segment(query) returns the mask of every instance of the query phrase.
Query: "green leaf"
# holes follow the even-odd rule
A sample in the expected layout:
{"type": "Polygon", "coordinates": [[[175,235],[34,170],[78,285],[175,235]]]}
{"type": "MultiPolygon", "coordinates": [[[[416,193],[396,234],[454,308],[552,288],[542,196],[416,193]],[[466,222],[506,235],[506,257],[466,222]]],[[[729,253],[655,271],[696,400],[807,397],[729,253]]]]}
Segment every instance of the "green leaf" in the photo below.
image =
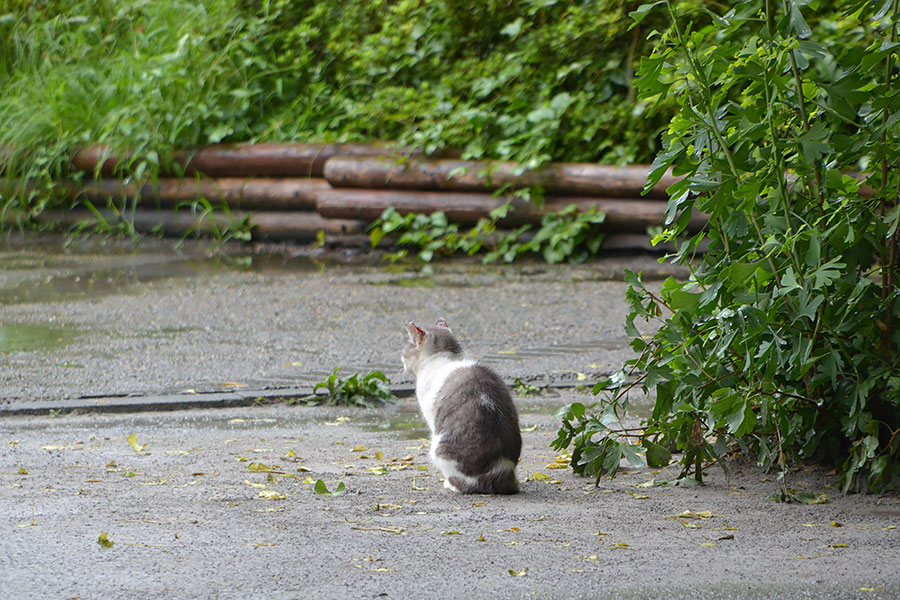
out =
{"type": "Polygon", "coordinates": [[[380,227],[375,227],[370,233],[370,244],[372,248],[375,248],[378,244],[385,236],[385,231],[380,227]]]}
{"type": "Polygon", "coordinates": [[[696,309],[700,301],[701,297],[701,293],[695,293],[678,290],[674,290],[668,293],[668,297],[669,304],[675,311],[682,310],[692,312],[696,309]]]}
{"type": "Polygon", "coordinates": [[[619,447],[622,454],[631,466],[637,468],[642,468],[648,465],[639,451],[641,447],[625,442],[619,444],[619,447]]]}
{"type": "Polygon", "coordinates": [[[803,157],[808,163],[813,163],[819,160],[824,156],[831,153],[831,146],[825,141],[830,133],[825,124],[821,122],[816,122],[810,129],[798,138],[800,144],[803,157]]]}
{"type": "Polygon", "coordinates": [[[517,37],[522,30],[524,23],[524,19],[520,17],[515,20],[504,27],[500,31],[501,34],[511,37],[517,37]]]}
{"type": "Polygon", "coordinates": [[[323,480],[319,479],[314,483],[314,492],[321,497],[334,497],[339,496],[345,493],[345,484],[341,481],[334,491],[329,491],[323,480]]]}
{"type": "Polygon", "coordinates": [[[633,21],[632,25],[628,28],[630,29],[641,23],[654,7],[665,4],[664,0],[644,4],[640,6],[635,10],[629,13],[629,16],[633,21]]]}
{"type": "Polygon", "coordinates": [[[820,289],[831,284],[841,276],[842,270],[846,267],[845,263],[841,262],[841,255],[824,264],[814,272],[814,288],[820,289]]]}
{"type": "Polygon", "coordinates": [[[552,120],[556,118],[556,113],[551,107],[545,106],[531,111],[527,116],[527,120],[532,123],[539,123],[552,120]]]}
{"type": "Polygon", "coordinates": [[[803,16],[800,10],[799,6],[806,4],[806,2],[801,3],[794,0],[790,0],[790,29],[795,32],[800,39],[805,39],[811,36],[812,31],[803,16]]]}
{"type": "Polygon", "coordinates": [[[645,438],[640,442],[646,451],[646,460],[649,467],[660,468],[667,466],[671,460],[671,453],[666,447],[652,442],[645,438]]]}

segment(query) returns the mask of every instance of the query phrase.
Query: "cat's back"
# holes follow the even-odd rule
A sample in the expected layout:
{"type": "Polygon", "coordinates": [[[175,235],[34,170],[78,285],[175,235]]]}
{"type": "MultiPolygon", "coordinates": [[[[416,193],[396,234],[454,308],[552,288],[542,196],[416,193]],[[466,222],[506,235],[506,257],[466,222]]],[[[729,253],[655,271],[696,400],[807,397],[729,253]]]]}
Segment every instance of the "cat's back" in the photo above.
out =
{"type": "Polygon", "coordinates": [[[500,377],[490,368],[476,361],[460,361],[458,367],[448,372],[439,395],[452,403],[454,399],[460,404],[473,403],[484,406],[492,411],[510,411],[515,412],[515,407],[508,389],[500,377]]]}
{"type": "Polygon", "coordinates": [[[448,374],[436,398],[435,411],[435,431],[446,439],[450,436],[488,449],[514,461],[518,460],[521,444],[517,411],[508,389],[500,377],[485,365],[475,362],[455,369],[448,374]]]}

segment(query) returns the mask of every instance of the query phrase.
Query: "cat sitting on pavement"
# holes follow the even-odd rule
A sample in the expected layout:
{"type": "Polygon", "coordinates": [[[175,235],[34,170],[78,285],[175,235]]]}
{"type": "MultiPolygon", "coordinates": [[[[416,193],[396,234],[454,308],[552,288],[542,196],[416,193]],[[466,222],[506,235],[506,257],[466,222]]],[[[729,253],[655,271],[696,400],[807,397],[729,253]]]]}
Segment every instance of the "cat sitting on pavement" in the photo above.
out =
{"type": "Polygon", "coordinates": [[[432,434],[430,452],[431,461],[443,472],[445,488],[462,493],[513,494],[519,490],[515,470],[521,451],[521,438],[517,412],[507,387],[496,373],[487,367],[464,357],[462,349],[445,320],[440,319],[432,329],[421,329],[412,322],[406,325],[408,340],[402,352],[404,370],[416,377],[416,395],[423,416],[432,434]]]}

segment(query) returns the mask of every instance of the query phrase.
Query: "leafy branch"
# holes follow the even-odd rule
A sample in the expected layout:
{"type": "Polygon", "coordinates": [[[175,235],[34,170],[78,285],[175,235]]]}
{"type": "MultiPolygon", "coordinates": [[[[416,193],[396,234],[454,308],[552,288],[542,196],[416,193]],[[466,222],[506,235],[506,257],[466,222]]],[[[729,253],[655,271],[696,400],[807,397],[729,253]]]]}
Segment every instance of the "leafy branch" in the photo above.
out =
{"type": "MultiPolygon", "coordinates": [[[[900,488],[900,335],[895,324],[900,316],[897,257],[900,177],[900,114],[893,101],[900,62],[896,40],[898,0],[883,2],[856,0],[837,10],[824,3],[816,13],[800,0],[748,2],[721,14],[702,8],[693,11],[665,0],[641,6],[631,14],[637,24],[662,5],[671,20],[661,42],[636,75],[639,99],[674,98],[681,108],[664,135],[664,148],[653,161],[649,187],[670,167],[684,178],[669,188],[668,215],[686,214],[696,207],[711,215],[707,230],[680,242],[671,259],[691,266],[688,281],[667,280],[658,293],[647,289],[638,275],[628,274],[630,311],[625,327],[638,354],[615,376],[594,387],[601,399],[592,408],[563,411],[557,447],[573,446],[573,469],[593,476],[612,475],[627,452],[620,433],[603,421],[610,411],[623,411],[638,384],[644,394],[656,391],[655,407],[639,439],[649,457],[649,442],[681,453],[682,476],[703,480],[703,471],[736,444],[755,455],[761,469],[779,468],[783,499],[789,496],[784,479],[789,461],[816,459],[835,464],[843,490],[882,490],[900,488]],[[635,321],[659,324],[650,336],[639,334],[635,321]],[[693,254],[704,238],[710,249],[697,264],[693,254]]],[[[674,219],[662,238],[673,240],[685,231],[685,217],[674,219]]]]}

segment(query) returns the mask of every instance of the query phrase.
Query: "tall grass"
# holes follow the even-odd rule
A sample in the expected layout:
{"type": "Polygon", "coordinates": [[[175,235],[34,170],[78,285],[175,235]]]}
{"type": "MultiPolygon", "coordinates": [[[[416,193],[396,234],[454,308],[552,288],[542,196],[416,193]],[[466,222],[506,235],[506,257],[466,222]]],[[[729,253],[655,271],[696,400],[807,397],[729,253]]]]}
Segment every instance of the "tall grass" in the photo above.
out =
{"type": "Polygon", "coordinates": [[[254,24],[236,13],[231,3],[211,0],[131,1],[102,0],[78,1],[59,0],[41,10],[30,8],[0,16],[0,147],[8,150],[0,156],[0,167],[8,176],[26,178],[36,185],[28,194],[7,194],[1,202],[4,213],[14,206],[29,214],[44,209],[55,182],[70,175],[68,165],[77,147],[91,143],[102,143],[129,158],[121,169],[124,176],[141,179],[153,176],[172,149],[217,142],[229,136],[251,137],[247,121],[259,91],[250,83],[252,45],[246,42],[254,24]]]}

